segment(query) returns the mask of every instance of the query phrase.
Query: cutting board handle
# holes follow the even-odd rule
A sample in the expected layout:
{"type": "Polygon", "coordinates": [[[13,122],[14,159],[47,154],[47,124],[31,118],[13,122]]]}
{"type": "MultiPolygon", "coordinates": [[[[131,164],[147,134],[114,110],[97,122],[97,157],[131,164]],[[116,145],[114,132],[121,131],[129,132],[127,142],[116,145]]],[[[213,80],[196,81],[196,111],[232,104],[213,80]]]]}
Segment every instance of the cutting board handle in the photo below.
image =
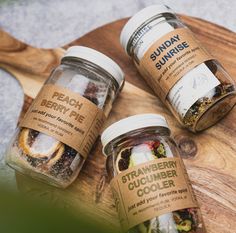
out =
{"type": "Polygon", "coordinates": [[[0,29],[0,63],[0,67],[4,69],[16,77],[21,84],[24,90],[24,93],[32,97],[35,97],[35,94],[30,90],[34,85],[34,88],[39,89],[42,85],[45,80],[49,75],[53,67],[55,67],[60,63],[60,59],[64,52],[64,50],[60,48],[52,49],[41,49],[35,48],[24,43],[14,38],[7,33],[0,29]]]}

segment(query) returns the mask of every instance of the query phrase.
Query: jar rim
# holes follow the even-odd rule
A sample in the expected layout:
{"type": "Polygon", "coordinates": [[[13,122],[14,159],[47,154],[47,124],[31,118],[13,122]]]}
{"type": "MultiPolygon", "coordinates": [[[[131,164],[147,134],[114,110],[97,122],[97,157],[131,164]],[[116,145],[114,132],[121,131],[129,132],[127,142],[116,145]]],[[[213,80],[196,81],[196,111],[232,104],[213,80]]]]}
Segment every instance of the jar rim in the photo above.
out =
{"type": "Polygon", "coordinates": [[[102,53],[96,50],[83,46],[72,46],[67,49],[62,59],[64,59],[68,57],[82,59],[92,63],[100,67],[107,72],[112,76],[119,87],[121,89],[124,83],[124,74],[122,70],[118,64],[113,60],[109,57],[102,53]]]}
{"type": "Polygon", "coordinates": [[[166,119],[161,115],[157,114],[153,114],[149,113],[151,114],[141,114],[135,115],[122,119],[121,120],[114,123],[105,129],[101,136],[101,140],[103,147],[103,152],[105,156],[106,154],[106,149],[110,142],[125,134],[138,129],[142,129],[152,127],[163,127],[169,129],[166,119]]]}
{"type": "Polygon", "coordinates": [[[123,28],[120,35],[120,42],[126,53],[128,53],[127,49],[129,42],[129,41],[132,36],[140,26],[146,22],[146,21],[151,19],[151,18],[160,14],[168,13],[175,14],[173,10],[167,6],[163,4],[158,4],[156,5],[152,5],[145,8],[138,12],[130,18],[123,28]]]}

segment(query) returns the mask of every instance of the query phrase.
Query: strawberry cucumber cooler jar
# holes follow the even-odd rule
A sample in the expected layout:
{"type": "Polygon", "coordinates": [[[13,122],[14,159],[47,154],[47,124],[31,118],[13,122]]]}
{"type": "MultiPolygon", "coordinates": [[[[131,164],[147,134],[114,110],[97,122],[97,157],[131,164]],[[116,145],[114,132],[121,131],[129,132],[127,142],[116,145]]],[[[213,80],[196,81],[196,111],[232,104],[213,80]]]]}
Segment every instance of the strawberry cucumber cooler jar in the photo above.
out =
{"type": "Polygon", "coordinates": [[[121,33],[121,43],[127,53],[133,60],[136,66],[141,74],[154,91],[167,106],[182,125],[194,132],[203,130],[211,126],[226,115],[232,108],[235,103],[235,84],[231,78],[215,58],[206,51],[192,33],[180,20],[170,8],[164,5],[153,5],[142,10],[132,17],[125,25],[121,33]]]}
{"type": "Polygon", "coordinates": [[[124,76],[122,71],[118,65],[108,57],[101,53],[90,48],[79,46],[75,46],[68,49],[63,57],[59,66],[53,71],[34,101],[23,119],[20,123],[15,135],[12,140],[7,153],[6,160],[7,164],[18,171],[53,185],[64,188],[73,182],[77,176],[85,160],[94,144],[106,118],[111,110],[112,105],[124,82],[124,76]]]}
{"type": "Polygon", "coordinates": [[[126,118],[115,123],[106,129],[103,133],[101,137],[104,155],[107,155],[107,167],[108,175],[112,178],[111,182],[111,186],[121,224],[124,232],[137,233],[206,233],[199,208],[196,200],[184,165],[178,153],[177,146],[170,136],[170,130],[164,117],[154,114],[142,114],[126,118]]]}

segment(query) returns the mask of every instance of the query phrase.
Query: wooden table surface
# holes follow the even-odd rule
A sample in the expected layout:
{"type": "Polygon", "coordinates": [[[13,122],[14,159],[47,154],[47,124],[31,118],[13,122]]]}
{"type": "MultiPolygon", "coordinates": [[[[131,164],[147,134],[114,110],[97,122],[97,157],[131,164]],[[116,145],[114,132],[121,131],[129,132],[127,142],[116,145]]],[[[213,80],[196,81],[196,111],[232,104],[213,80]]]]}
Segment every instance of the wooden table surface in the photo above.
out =
{"type": "MultiPolygon", "coordinates": [[[[23,114],[35,96],[52,69],[58,64],[64,49],[72,45],[84,45],[99,50],[112,58],[121,66],[125,73],[127,81],[123,90],[116,102],[106,124],[108,125],[122,118],[139,113],[156,113],[163,114],[167,119],[172,130],[172,135],[175,139],[179,147],[196,195],[200,205],[208,233],[236,233],[236,144],[235,140],[236,134],[236,112],[235,108],[219,123],[213,127],[199,134],[193,134],[182,128],[166,108],[154,94],[140,76],[129,58],[124,52],[119,43],[119,35],[122,28],[127,19],[122,19],[97,29],[64,47],[48,50],[34,48],[18,41],[4,32],[0,31],[1,42],[0,47],[0,66],[10,72],[21,82],[25,95],[25,104],[23,108],[23,114]]],[[[16,173],[16,179],[19,190],[27,195],[32,195],[47,199],[66,208],[73,208],[76,215],[76,209],[84,207],[94,216],[113,227],[119,224],[110,189],[105,166],[105,159],[101,152],[102,146],[98,139],[96,144],[76,181],[67,190],[60,190],[40,183],[22,175],[16,173]]],[[[181,15],[182,20],[194,31],[199,39],[224,66],[236,81],[236,34],[226,29],[202,20],[181,15]]]]}

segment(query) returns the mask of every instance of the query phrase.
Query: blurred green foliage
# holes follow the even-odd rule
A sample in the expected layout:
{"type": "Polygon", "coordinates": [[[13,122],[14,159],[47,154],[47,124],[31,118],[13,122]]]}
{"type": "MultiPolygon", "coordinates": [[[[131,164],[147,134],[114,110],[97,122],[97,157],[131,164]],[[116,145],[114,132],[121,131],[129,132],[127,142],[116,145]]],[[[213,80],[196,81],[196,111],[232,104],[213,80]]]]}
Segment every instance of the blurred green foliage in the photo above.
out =
{"type": "MultiPolygon", "coordinates": [[[[0,4],[2,4],[2,3],[11,3],[17,1],[17,0],[0,0],[0,4]]],[[[18,1],[20,1],[18,0],[18,1]]]]}
{"type": "MultiPolygon", "coordinates": [[[[37,199],[32,199],[21,194],[7,190],[6,188],[0,187],[0,232],[3,233],[78,233],[110,233],[111,231],[106,229],[103,225],[99,224],[91,218],[90,218],[81,210],[76,216],[69,212],[65,209],[55,207],[44,201],[37,199]]],[[[111,233],[115,233],[114,231],[111,233]]]]}

